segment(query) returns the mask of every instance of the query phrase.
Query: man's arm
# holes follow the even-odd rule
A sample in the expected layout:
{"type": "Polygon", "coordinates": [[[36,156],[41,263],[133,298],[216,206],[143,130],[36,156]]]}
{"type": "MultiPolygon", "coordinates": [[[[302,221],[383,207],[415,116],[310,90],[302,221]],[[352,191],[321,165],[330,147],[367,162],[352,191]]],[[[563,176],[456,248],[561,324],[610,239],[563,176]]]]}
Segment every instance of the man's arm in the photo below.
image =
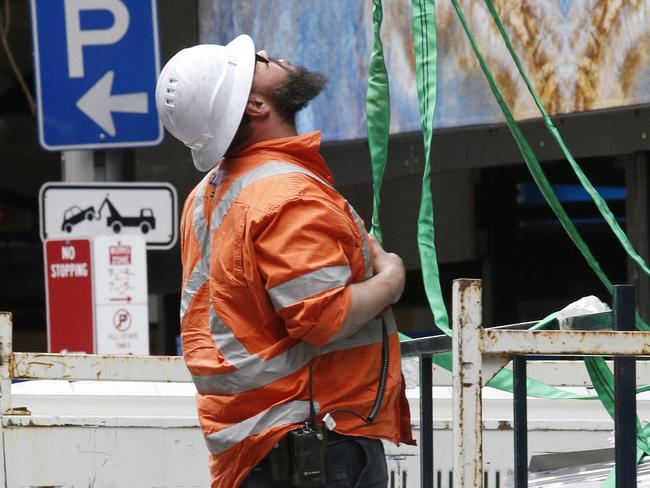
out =
{"type": "Polygon", "coordinates": [[[348,336],[353,333],[361,326],[380,315],[385,309],[399,300],[404,289],[405,277],[405,270],[402,259],[395,254],[386,252],[376,238],[370,236],[370,245],[373,256],[373,265],[375,273],[373,277],[363,282],[348,285],[351,292],[351,305],[341,327],[340,331],[336,334],[337,338],[348,336]]]}

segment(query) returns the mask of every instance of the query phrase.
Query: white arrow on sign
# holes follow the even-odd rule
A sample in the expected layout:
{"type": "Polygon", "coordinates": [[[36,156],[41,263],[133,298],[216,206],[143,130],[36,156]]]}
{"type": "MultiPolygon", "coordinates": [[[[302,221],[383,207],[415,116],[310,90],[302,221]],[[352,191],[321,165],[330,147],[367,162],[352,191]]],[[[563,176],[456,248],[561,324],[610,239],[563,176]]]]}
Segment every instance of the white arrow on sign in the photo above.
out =
{"type": "Polygon", "coordinates": [[[116,95],[111,95],[114,76],[114,71],[109,71],[77,101],[76,106],[86,115],[111,136],[115,136],[116,132],[111,112],[148,113],[148,97],[146,92],[116,95]]]}

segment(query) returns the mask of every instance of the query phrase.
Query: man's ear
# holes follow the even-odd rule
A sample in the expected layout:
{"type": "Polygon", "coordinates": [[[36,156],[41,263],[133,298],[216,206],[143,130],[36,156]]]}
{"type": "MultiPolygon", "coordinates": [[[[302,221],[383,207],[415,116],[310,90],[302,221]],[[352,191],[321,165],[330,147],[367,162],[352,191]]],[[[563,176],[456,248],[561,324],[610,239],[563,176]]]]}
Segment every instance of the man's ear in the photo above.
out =
{"type": "Polygon", "coordinates": [[[270,106],[268,102],[264,97],[257,94],[250,95],[245,109],[245,113],[250,117],[254,119],[264,118],[268,116],[270,112],[270,106]]]}

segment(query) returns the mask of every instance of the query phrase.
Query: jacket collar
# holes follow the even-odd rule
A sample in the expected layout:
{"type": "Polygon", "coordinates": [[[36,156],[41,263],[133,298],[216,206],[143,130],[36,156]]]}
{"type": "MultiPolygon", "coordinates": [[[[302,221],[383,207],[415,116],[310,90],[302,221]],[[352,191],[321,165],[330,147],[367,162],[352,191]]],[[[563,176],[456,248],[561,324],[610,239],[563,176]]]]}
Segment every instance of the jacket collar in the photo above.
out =
{"type": "Polygon", "coordinates": [[[314,173],[330,183],[334,181],[331,173],[319,151],[321,143],[321,131],[316,131],[310,133],[258,142],[247,147],[234,157],[223,160],[222,166],[230,172],[240,174],[272,160],[284,161],[298,165],[314,173]]]}

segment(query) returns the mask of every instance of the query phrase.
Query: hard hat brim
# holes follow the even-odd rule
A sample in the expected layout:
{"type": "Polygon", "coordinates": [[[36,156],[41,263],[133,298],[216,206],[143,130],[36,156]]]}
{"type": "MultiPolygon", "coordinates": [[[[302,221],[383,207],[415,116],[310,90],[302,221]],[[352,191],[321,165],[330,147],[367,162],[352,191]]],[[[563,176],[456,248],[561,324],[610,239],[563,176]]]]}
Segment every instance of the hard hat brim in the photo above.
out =
{"type": "Polygon", "coordinates": [[[197,169],[204,172],[210,170],[224,155],[231,143],[241,122],[250,93],[255,69],[255,49],[253,41],[248,35],[240,35],[225,46],[229,52],[231,60],[235,61],[233,86],[238,87],[232,94],[225,111],[220,118],[218,126],[209,128],[213,131],[211,142],[202,148],[191,150],[193,162],[197,169]],[[240,87],[249,87],[244,90],[240,87]]]}

